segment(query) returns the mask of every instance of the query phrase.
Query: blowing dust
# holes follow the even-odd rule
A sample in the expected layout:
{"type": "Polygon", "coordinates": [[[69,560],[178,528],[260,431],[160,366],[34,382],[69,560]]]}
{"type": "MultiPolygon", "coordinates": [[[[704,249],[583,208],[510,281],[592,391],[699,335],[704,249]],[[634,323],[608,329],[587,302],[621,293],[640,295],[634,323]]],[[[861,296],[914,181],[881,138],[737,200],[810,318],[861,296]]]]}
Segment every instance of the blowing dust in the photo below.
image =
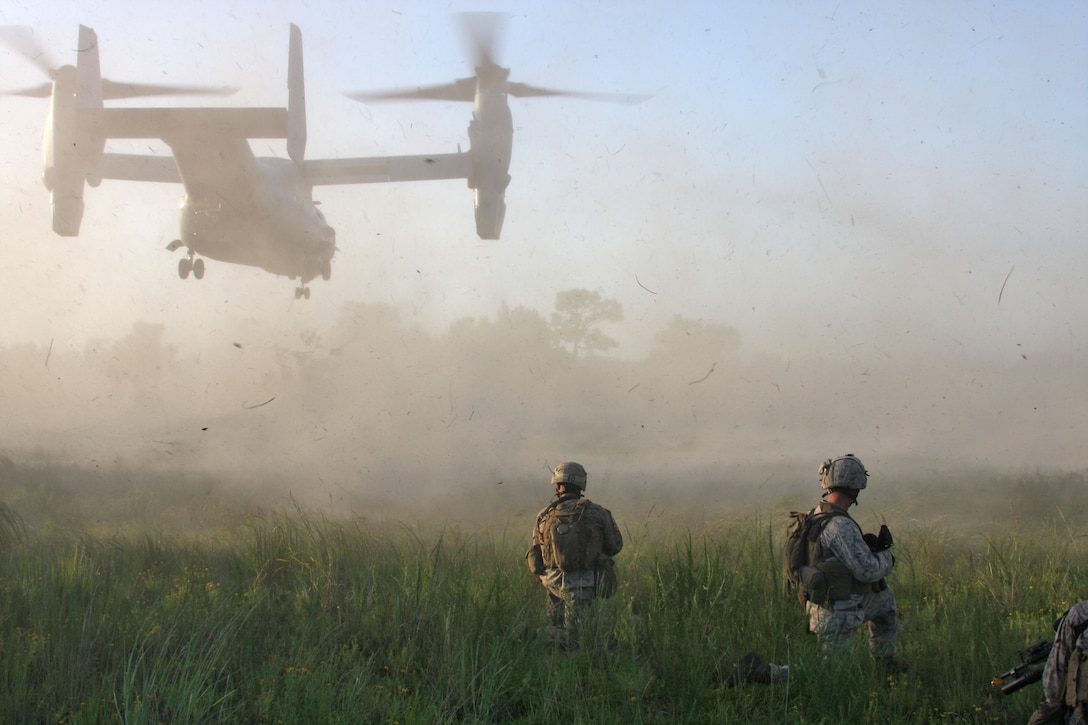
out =
{"type": "Polygon", "coordinates": [[[588,494],[633,517],[654,510],[697,518],[799,500],[818,496],[817,465],[827,455],[859,454],[873,473],[872,504],[888,504],[907,487],[940,484],[946,494],[976,497],[986,477],[1075,471],[1085,466],[1079,401],[1062,393],[1083,386],[1083,368],[1056,352],[1023,362],[928,358],[922,366],[884,357],[781,359],[772,354],[746,355],[736,329],[679,318],[655,333],[650,351],[634,360],[585,349],[576,356],[561,338],[554,319],[525,308],[504,308],[490,318],[465,318],[440,334],[424,330],[385,305],[347,304],[329,329],[299,329],[271,344],[268,332],[242,323],[210,333],[199,345],[176,346],[162,324],[138,323],[122,339],[89,341],[81,347],[25,345],[0,349],[3,452],[13,461],[43,461],[93,472],[86,485],[105,485],[118,470],[133,489],[155,485],[174,487],[173,498],[194,480],[194,497],[206,496],[209,485],[246,491],[255,504],[276,507],[290,500],[334,512],[455,522],[470,518],[481,506],[520,521],[549,497],[548,469],[563,460],[580,460],[590,472],[588,494]]]}

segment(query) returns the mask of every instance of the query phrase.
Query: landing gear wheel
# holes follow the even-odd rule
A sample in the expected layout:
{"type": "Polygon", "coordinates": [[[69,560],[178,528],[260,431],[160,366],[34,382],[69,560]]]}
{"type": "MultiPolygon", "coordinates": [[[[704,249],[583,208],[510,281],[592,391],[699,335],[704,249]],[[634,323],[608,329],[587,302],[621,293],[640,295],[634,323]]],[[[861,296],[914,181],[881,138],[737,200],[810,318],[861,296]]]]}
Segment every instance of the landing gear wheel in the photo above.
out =
{"type": "Polygon", "coordinates": [[[321,270],[321,276],[324,281],[329,281],[331,277],[331,261],[326,260],[322,263],[321,270]]]}
{"type": "Polygon", "coordinates": [[[198,281],[204,277],[205,269],[205,264],[203,260],[199,258],[192,262],[193,274],[198,281]]]}
{"type": "Polygon", "coordinates": [[[309,287],[305,287],[303,291],[303,296],[306,300],[310,299],[310,289],[309,287]]]}
{"type": "Polygon", "coordinates": [[[310,299],[310,290],[308,286],[300,286],[295,289],[295,299],[310,299]]]}
{"type": "Polygon", "coordinates": [[[193,263],[188,257],[179,260],[178,267],[178,274],[181,279],[187,279],[191,271],[193,271],[193,263]]]}

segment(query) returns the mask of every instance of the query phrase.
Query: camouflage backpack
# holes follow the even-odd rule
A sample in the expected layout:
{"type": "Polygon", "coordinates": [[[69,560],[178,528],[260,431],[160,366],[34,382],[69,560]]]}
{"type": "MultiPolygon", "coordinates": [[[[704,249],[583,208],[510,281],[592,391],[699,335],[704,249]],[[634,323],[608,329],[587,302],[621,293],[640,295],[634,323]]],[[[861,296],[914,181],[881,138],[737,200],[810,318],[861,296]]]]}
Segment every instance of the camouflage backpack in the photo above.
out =
{"type": "Polygon", "coordinates": [[[787,539],[785,549],[785,571],[787,578],[789,591],[796,590],[801,602],[812,601],[817,604],[824,604],[829,600],[831,584],[821,571],[812,566],[812,560],[819,547],[819,539],[825,527],[836,514],[829,506],[826,510],[822,505],[811,512],[790,512],[792,521],[787,530],[787,539]]]}
{"type": "Polygon", "coordinates": [[[581,571],[594,568],[602,552],[602,539],[600,530],[589,525],[585,515],[588,500],[580,499],[572,506],[554,506],[542,516],[540,527],[543,541],[542,546],[543,558],[552,566],[564,572],[581,571]]]}

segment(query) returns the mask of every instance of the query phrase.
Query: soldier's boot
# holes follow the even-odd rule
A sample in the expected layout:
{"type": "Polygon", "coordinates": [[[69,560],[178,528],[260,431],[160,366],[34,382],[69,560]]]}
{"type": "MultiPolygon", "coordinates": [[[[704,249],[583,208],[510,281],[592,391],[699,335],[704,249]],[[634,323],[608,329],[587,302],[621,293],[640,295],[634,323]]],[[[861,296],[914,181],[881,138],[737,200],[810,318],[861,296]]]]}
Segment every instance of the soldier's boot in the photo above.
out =
{"type": "Polygon", "coordinates": [[[755,683],[771,683],[771,672],[770,665],[757,653],[753,651],[744,655],[736,666],[724,677],[723,684],[727,687],[735,687],[742,684],[755,683]]]}
{"type": "Polygon", "coordinates": [[[753,651],[748,653],[743,657],[738,665],[738,669],[743,682],[765,684],[771,682],[771,671],[770,664],[757,653],[753,651]]]}

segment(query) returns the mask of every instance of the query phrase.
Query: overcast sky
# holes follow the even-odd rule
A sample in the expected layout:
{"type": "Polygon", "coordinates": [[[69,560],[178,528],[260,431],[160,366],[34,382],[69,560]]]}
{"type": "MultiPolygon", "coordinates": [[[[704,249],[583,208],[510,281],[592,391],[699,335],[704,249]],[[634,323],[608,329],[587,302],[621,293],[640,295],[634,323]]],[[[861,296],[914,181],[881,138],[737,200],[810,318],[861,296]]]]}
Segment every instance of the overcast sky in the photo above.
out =
{"type": "MultiPolygon", "coordinates": [[[[455,13],[485,9],[509,13],[499,57],[515,81],[576,90],[653,94],[636,107],[562,99],[510,99],[516,129],[503,239],[484,242],[475,236],[471,191],[459,180],[317,189],[315,196],[338,235],[331,282],[314,281],[310,301],[294,301],[295,283],[259,270],[210,261],[205,280],[177,278],[177,254],[164,249],[178,234],[179,186],[108,181],[87,191],[81,236],[61,239],[50,231],[48,194],[41,182],[45,100],[0,97],[5,162],[0,167],[0,344],[28,343],[77,350],[89,339],[121,337],[138,321],[163,323],[170,343],[198,344],[217,329],[253,319],[267,335],[330,326],[345,302],[388,303],[409,319],[439,332],[463,316],[490,316],[503,305],[549,312],[560,289],[585,288],[622,302],[626,321],[609,332],[623,343],[619,354],[638,355],[673,315],[736,327],[745,352],[915,360],[922,369],[934,355],[1029,361],[1043,353],[1088,360],[1088,4],[1081,2],[474,2],[86,2],[9,0],[0,6],[0,24],[29,26],[57,63],[74,63],[79,23],[98,31],[103,76],[118,81],[225,84],[242,88],[230,98],[131,101],[129,105],[285,105],[288,25],[298,23],[304,37],[310,158],[439,153],[467,147],[468,103],[358,104],[343,92],[440,83],[473,73],[455,13]]],[[[0,77],[9,89],[43,80],[30,62],[0,47],[0,77]]],[[[166,152],[161,142],[112,143],[113,150],[166,152]]],[[[258,141],[257,155],[286,156],[282,143],[258,141]]]]}

